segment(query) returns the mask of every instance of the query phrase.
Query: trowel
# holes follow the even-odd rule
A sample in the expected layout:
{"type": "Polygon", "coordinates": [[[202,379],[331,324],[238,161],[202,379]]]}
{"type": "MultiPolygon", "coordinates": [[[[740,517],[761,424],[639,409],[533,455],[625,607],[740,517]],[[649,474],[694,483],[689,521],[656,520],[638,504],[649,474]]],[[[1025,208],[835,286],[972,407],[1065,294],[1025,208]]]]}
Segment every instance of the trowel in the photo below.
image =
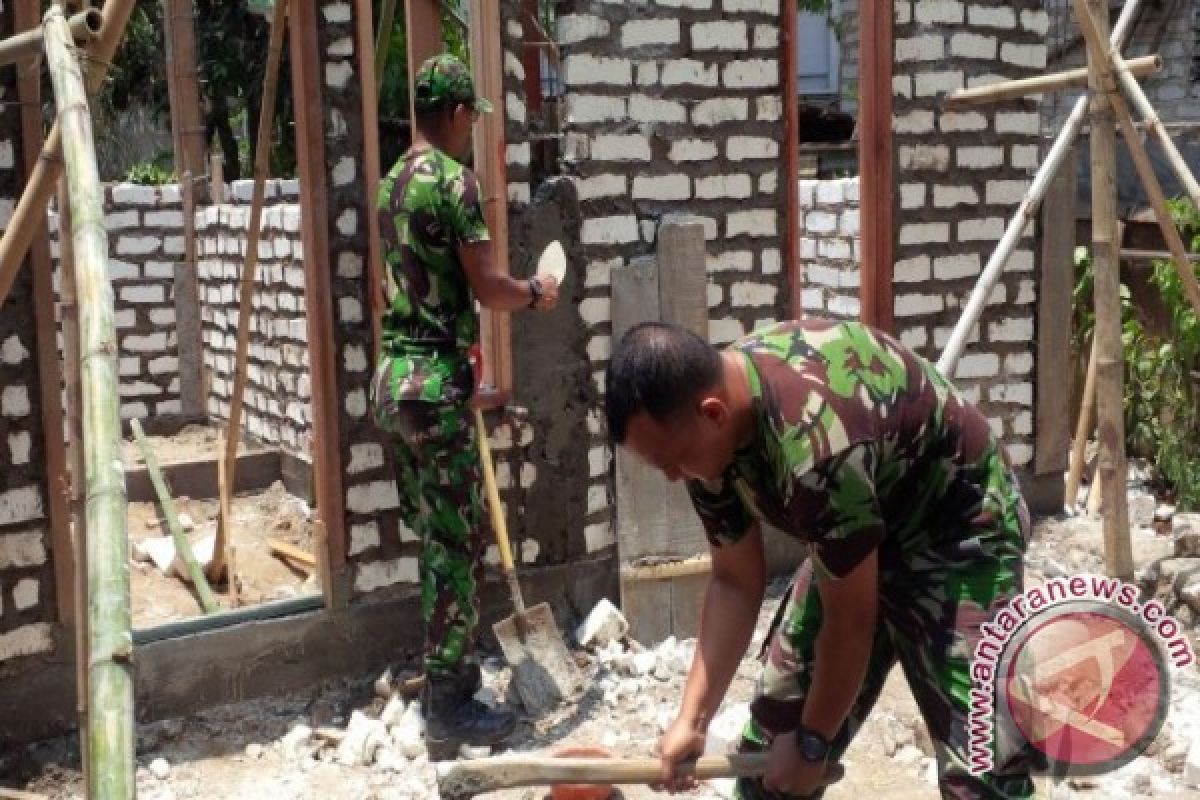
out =
{"type": "Polygon", "coordinates": [[[567,261],[564,249],[558,240],[554,240],[547,245],[539,258],[535,274],[552,276],[558,286],[562,286],[566,275],[567,261]]]}

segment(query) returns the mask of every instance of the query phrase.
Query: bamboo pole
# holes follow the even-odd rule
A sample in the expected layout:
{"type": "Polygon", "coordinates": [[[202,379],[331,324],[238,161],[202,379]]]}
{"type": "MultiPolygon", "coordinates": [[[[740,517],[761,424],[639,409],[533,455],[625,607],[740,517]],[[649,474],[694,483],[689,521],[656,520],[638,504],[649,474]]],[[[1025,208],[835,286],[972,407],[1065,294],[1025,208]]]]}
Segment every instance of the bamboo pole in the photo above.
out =
{"type": "Polygon", "coordinates": [[[1172,262],[1181,281],[1185,293],[1196,312],[1200,315],[1200,286],[1190,262],[1187,248],[1184,244],[1173,219],[1164,194],[1140,137],[1135,129],[1132,116],[1116,86],[1112,64],[1105,60],[1104,39],[1100,31],[1100,21],[1088,15],[1080,0],[1073,0],[1084,36],[1090,52],[1095,51],[1097,74],[1116,119],[1120,124],[1125,142],[1152,207],[1159,226],[1172,257],[1172,262]]]}
{"type": "Polygon", "coordinates": [[[81,376],[87,504],[86,513],[90,630],[88,750],[91,761],[86,795],[94,800],[121,800],[134,797],[134,705],[125,485],[121,456],[121,432],[118,408],[119,388],[113,290],[108,278],[108,240],[104,225],[103,196],[95,156],[87,93],[81,66],[72,55],[70,32],[60,9],[52,6],[44,18],[46,51],[54,92],[70,197],[80,318],[81,376]]]}
{"type": "MultiPolygon", "coordinates": [[[[228,576],[227,584],[229,593],[230,608],[237,608],[240,604],[236,552],[231,537],[226,536],[222,551],[225,559],[228,576]]],[[[232,511],[231,490],[228,483],[226,460],[222,457],[217,460],[219,509],[219,520],[228,520],[232,526],[232,511]]],[[[220,440],[219,452],[224,453],[224,440],[220,440]]],[[[214,547],[214,558],[216,558],[217,547],[215,542],[214,547]]]]}
{"type": "Polygon", "coordinates": [[[1099,457],[1097,473],[1105,501],[1103,524],[1106,569],[1109,575],[1132,581],[1133,568],[1128,519],[1128,504],[1125,484],[1127,468],[1124,444],[1123,395],[1123,363],[1117,230],[1115,132],[1113,121],[1114,105],[1109,101],[1120,99],[1106,91],[1104,50],[1095,44],[1102,44],[1108,25],[1108,0],[1072,0],[1083,30],[1087,30],[1094,19],[1091,32],[1101,37],[1097,42],[1088,41],[1089,88],[1091,92],[1091,134],[1093,243],[1096,369],[1099,457]]]}
{"type": "MultiPolygon", "coordinates": [[[[30,173],[23,192],[0,239],[0,305],[6,299],[35,234],[39,230],[38,219],[44,215],[62,169],[62,146],[59,122],[56,120],[46,137],[39,160],[30,173]]],[[[107,0],[102,11],[103,23],[98,37],[88,51],[90,69],[87,74],[86,87],[89,95],[100,88],[107,70],[115,55],[134,5],[134,0],[107,0]]]]}
{"type": "MultiPolygon", "coordinates": [[[[1086,87],[1088,75],[1086,66],[1074,69],[1029,78],[1007,81],[973,88],[956,90],[945,97],[943,106],[947,111],[1019,98],[1042,93],[1076,87],[1086,87]]],[[[1162,70],[1162,59],[1157,55],[1150,55],[1132,59],[1127,62],[1129,70],[1136,77],[1146,77],[1162,70]]]]}
{"type": "MultiPolygon", "coordinates": [[[[40,54],[44,48],[43,30],[40,26],[0,40],[0,66],[6,66],[30,57],[34,57],[40,54]]],[[[96,39],[101,30],[102,18],[100,11],[93,9],[87,9],[70,16],[69,25],[74,41],[79,46],[88,45],[96,39]]]]}
{"type": "Polygon", "coordinates": [[[380,13],[379,24],[376,36],[374,65],[377,88],[382,85],[388,57],[388,44],[393,26],[397,0],[383,0],[380,13]]]}
{"type": "MultiPolygon", "coordinates": [[[[1088,97],[1077,98],[1076,103],[1036,175],[1025,197],[1012,216],[1004,233],[984,268],[937,363],[938,369],[948,375],[953,372],[972,329],[975,325],[990,293],[1028,224],[1035,219],[1037,211],[1055,175],[1071,149],[1071,144],[1081,129],[1088,110],[1088,97]]],[[[1124,6],[1110,39],[1114,46],[1121,47],[1129,35],[1141,4],[1141,0],[1128,0],[1124,6]]]]}
{"type": "Polygon", "coordinates": [[[132,419],[130,425],[155,491],[161,508],[166,519],[169,532],[175,544],[176,550],[183,562],[188,576],[194,588],[203,611],[207,614],[219,610],[219,606],[195,557],[189,540],[185,535],[178,517],[175,505],[155,454],[146,438],[140,420],[132,419]]]}
{"type": "Polygon", "coordinates": [[[1073,441],[1069,468],[1064,491],[1064,507],[1075,510],[1078,505],[1077,498],[1083,472],[1087,442],[1095,426],[1096,395],[1095,389],[1097,349],[1094,339],[1090,348],[1082,402],[1073,441]]]}
{"type": "MultiPolygon", "coordinates": [[[[224,454],[227,493],[236,483],[236,467],[237,449],[241,436],[241,415],[246,382],[246,363],[248,354],[250,321],[253,310],[252,304],[257,272],[258,252],[266,175],[268,171],[278,78],[287,18],[287,0],[276,0],[273,6],[267,59],[257,136],[253,194],[247,234],[246,259],[242,272],[234,376],[224,454]]],[[[226,567],[226,540],[231,538],[232,520],[223,516],[219,519],[213,559],[208,568],[209,577],[218,580],[226,567]]]]}

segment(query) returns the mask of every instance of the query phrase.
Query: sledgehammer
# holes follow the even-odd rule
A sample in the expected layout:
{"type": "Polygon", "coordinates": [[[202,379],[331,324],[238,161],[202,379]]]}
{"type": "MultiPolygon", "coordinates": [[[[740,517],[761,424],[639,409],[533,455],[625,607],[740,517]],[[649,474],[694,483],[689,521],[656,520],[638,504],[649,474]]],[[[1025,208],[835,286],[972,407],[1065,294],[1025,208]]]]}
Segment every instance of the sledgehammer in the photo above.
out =
{"type": "MultiPolygon", "coordinates": [[[[649,784],[660,780],[661,762],[655,758],[561,758],[542,756],[503,756],[465,761],[438,763],[437,780],[441,800],[468,800],[476,795],[501,789],[549,785],[559,783],[624,784],[649,784]]],[[[703,757],[680,765],[679,775],[692,775],[699,780],[762,775],[766,768],[768,755],[763,753],[703,757]]],[[[826,784],[836,782],[845,772],[839,763],[830,765],[826,777],[826,784]]]]}

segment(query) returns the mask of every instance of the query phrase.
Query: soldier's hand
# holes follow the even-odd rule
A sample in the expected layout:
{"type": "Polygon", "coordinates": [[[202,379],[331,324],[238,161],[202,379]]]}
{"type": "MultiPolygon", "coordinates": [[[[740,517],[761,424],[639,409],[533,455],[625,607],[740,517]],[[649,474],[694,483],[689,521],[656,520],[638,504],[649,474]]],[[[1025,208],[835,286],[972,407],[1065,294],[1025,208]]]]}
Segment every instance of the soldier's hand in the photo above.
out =
{"type": "Polygon", "coordinates": [[[541,285],[543,292],[535,307],[539,310],[549,310],[554,308],[557,304],[559,296],[559,286],[557,281],[554,276],[547,274],[542,274],[535,276],[541,285]]]}
{"type": "Polygon", "coordinates": [[[676,774],[677,767],[682,762],[701,756],[704,751],[706,737],[705,733],[683,718],[677,718],[662,736],[659,743],[659,751],[662,765],[661,780],[653,786],[657,789],[664,789],[670,792],[689,791],[698,785],[697,779],[690,776],[680,776],[676,774]]]}

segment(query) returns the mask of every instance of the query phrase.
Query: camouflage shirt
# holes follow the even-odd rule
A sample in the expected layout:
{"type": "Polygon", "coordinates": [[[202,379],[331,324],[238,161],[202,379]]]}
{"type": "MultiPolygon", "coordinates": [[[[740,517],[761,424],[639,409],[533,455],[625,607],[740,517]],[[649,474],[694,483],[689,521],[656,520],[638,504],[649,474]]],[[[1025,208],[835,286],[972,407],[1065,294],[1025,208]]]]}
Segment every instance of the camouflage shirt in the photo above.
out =
{"type": "Polygon", "coordinates": [[[713,546],[739,539],[755,516],[808,543],[819,576],[845,576],[873,550],[879,547],[881,572],[918,573],[936,563],[947,567],[1022,550],[1028,522],[1012,473],[985,417],[928,363],[892,338],[859,323],[810,320],[778,324],[737,341],[730,348],[745,354],[757,425],[752,443],[739,451],[718,486],[693,481],[687,487],[713,546]]]}
{"type": "Polygon", "coordinates": [[[458,256],[458,245],[489,240],[480,200],[479,185],[473,173],[441,151],[427,146],[409,150],[382,181],[377,198],[384,260],[388,280],[389,306],[383,317],[383,353],[387,395],[390,400],[458,401],[470,396],[474,382],[466,354],[477,341],[479,327],[466,274],[458,256]]]}

